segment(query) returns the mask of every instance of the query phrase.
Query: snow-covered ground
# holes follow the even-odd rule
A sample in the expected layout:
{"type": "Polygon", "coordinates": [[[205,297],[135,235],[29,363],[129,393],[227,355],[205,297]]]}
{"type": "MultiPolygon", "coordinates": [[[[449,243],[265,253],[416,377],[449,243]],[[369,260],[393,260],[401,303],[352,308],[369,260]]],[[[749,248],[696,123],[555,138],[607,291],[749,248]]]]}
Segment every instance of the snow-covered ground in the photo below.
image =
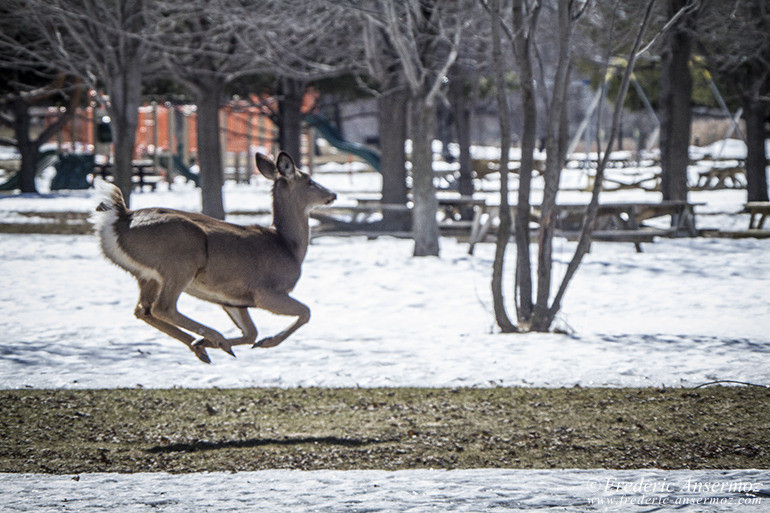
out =
{"type": "Polygon", "coordinates": [[[0,486],[4,493],[0,511],[62,511],[99,512],[107,510],[133,513],[153,511],[176,512],[204,511],[209,512],[247,511],[252,512],[403,512],[416,513],[439,512],[537,511],[566,512],[666,511],[759,513],[767,510],[770,476],[767,471],[718,471],[514,470],[466,470],[458,471],[411,470],[397,472],[375,471],[276,471],[172,475],[159,473],[145,474],[90,474],[71,476],[0,474],[0,486]]]}
{"type": "MultiPolygon", "coordinates": [[[[237,359],[210,349],[214,365],[204,366],[182,345],[133,318],[137,289],[132,277],[102,259],[95,236],[21,235],[0,234],[1,281],[0,305],[5,343],[0,351],[0,386],[7,388],[31,387],[308,386],[486,386],[491,385],[580,386],[681,386],[726,379],[770,384],[770,282],[769,239],[660,239],[637,254],[631,244],[595,243],[568,291],[557,325],[572,335],[546,334],[506,335],[496,334],[489,290],[493,245],[481,243],[473,256],[467,255],[467,244],[443,238],[440,258],[413,258],[411,241],[388,238],[317,238],[311,246],[295,296],[312,307],[312,321],[280,346],[269,350],[236,347],[237,359]]],[[[736,215],[745,200],[745,190],[691,192],[691,200],[698,203],[698,227],[748,227],[746,215],[736,215]]],[[[16,211],[92,210],[95,202],[90,190],[41,197],[0,196],[0,219],[15,219],[16,211]]],[[[267,180],[248,186],[227,185],[224,202],[228,211],[269,212],[270,202],[267,180]]],[[[132,208],[157,205],[193,210],[200,209],[199,190],[177,184],[172,190],[132,194],[132,208]]],[[[341,204],[377,186],[378,175],[362,173],[319,173],[318,180],[342,193],[341,204]]],[[[220,308],[183,296],[179,310],[232,336],[238,332],[220,308]]],[[[256,310],[254,316],[262,336],[276,332],[291,321],[256,310]]],[[[575,244],[558,238],[555,243],[556,275],[563,274],[575,244]]],[[[658,193],[625,191],[606,194],[606,201],[660,199],[658,193]]],[[[587,192],[564,191],[562,201],[586,201],[587,192]]],[[[578,181],[582,172],[576,169],[567,180],[578,181]]],[[[269,223],[269,215],[254,218],[269,223]]],[[[511,297],[512,283],[504,289],[511,297]]]]}
{"type": "MultiPolygon", "coordinates": [[[[134,279],[102,259],[94,236],[0,235],[3,283],[0,295],[5,340],[0,355],[0,387],[184,387],[299,386],[472,386],[476,385],[601,386],[693,385],[716,379],[731,379],[770,384],[770,263],[767,259],[770,241],[707,239],[662,240],[645,246],[646,251],[638,255],[631,244],[595,244],[567,293],[559,325],[572,331],[572,336],[553,334],[502,335],[495,333],[488,289],[493,246],[482,244],[473,256],[467,255],[467,244],[442,239],[442,257],[412,259],[410,241],[382,238],[377,240],[320,238],[311,246],[295,296],[312,306],[312,321],[277,349],[236,348],[237,359],[210,349],[213,365],[203,365],[183,345],[133,318],[137,289],[134,279]]],[[[235,336],[237,331],[220,308],[183,296],[180,311],[235,336]]],[[[262,335],[274,333],[292,320],[252,310],[262,335]]],[[[574,244],[558,240],[556,272],[563,272],[574,244]]]]}
{"type": "MultiPolygon", "coordinates": [[[[269,350],[236,348],[237,359],[210,349],[213,365],[202,364],[182,345],[132,317],[138,289],[131,277],[102,259],[94,236],[0,235],[0,306],[4,343],[0,349],[0,388],[96,387],[405,386],[690,386],[722,378],[770,385],[770,240],[661,239],[637,254],[631,244],[595,243],[567,293],[557,325],[572,334],[500,335],[495,331],[489,288],[493,247],[482,243],[470,257],[465,244],[443,238],[441,258],[411,258],[412,243],[398,239],[319,238],[311,246],[295,296],[313,308],[312,321],[280,346],[269,350]]],[[[473,471],[268,472],[171,476],[164,474],[56,476],[0,474],[1,511],[100,511],[107,508],[129,511],[507,511],[548,509],[556,511],[653,511],[677,506],[686,511],[765,511],[768,499],[753,505],[749,496],[736,492],[687,492],[685,483],[752,483],[767,493],[770,483],[769,471],[473,471]],[[643,485],[673,483],[664,493],[646,493],[643,485]],[[637,489],[606,485],[608,479],[637,485],[637,489]]],[[[749,220],[737,214],[745,200],[745,191],[693,192],[700,228],[746,228],[749,220]]],[[[95,204],[90,192],[72,192],[42,197],[0,196],[0,220],[20,220],[19,211],[90,211],[95,204]]],[[[171,191],[133,194],[132,208],[154,205],[199,210],[199,192],[179,184],[171,191]]],[[[376,174],[320,173],[318,180],[340,192],[342,203],[379,186],[376,174]]],[[[265,182],[250,186],[226,186],[225,203],[228,210],[266,211],[270,204],[265,182]]],[[[233,336],[237,332],[220,308],[184,297],[180,310],[233,336]]],[[[253,311],[262,336],[276,332],[291,320],[253,311]]],[[[562,274],[575,244],[557,238],[555,273],[562,274]]],[[[661,199],[654,193],[627,191],[605,195],[607,201],[661,199]]],[[[566,191],[559,201],[586,201],[586,192],[566,191]]],[[[570,179],[576,184],[585,178],[576,171],[570,179]]]]}

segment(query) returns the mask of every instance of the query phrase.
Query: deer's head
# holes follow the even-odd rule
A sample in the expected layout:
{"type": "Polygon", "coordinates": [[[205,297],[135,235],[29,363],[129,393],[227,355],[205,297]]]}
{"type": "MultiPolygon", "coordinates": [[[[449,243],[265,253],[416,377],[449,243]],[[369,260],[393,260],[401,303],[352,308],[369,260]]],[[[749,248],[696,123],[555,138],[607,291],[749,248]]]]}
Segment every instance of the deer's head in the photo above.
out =
{"type": "Polygon", "coordinates": [[[280,152],[275,162],[260,153],[256,154],[256,161],[257,167],[261,174],[274,182],[273,194],[275,202],[285,202],[306,211],[313,207],[331,203],[336,199],[336,194],[317,183],[308,174],[303,172],[296,167],[291,157],[286,152],[280,152]]]}

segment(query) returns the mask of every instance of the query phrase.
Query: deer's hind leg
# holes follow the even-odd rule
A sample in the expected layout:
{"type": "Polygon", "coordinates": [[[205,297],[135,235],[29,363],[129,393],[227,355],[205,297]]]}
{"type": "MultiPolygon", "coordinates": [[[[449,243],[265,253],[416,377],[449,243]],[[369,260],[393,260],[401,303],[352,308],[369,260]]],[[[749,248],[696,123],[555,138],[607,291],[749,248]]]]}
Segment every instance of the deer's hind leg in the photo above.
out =
{"type": "Polygon", "coordinates": [[[195,338],[186,332],[167,322],[160,320],[152,315],[152,305],[157,300],[160,289],[160,284],[154,280],[139,280],[140,293],[140,297],[135,310],[135,316],[146,323],[164,333],[184,343],[196,356],[200,360],[205,363],[212,363],[203,345],[193,345],[195,338]]]}
{"type": "Polygon", "coordinates": [[[221,333],[180,313],[177,308],[178,299],[182,292],[189,284],[192,278],[185,280],[165,280],[161,283],[157,298],[151,305],[151,314],[154,318],[198,335],[200,336],[192,342],[192,346],[206,346],[208,342],[212,342],[230,355],[235,356],[227,340],[221,333]]]}

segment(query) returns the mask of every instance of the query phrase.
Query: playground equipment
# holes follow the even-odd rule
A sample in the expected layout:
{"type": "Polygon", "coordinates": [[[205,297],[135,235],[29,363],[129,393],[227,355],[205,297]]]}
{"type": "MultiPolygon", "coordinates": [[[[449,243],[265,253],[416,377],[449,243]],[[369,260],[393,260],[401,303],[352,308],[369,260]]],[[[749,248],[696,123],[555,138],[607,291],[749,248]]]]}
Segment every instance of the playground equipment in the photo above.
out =
{"type": "MultiPolygon", "coordinates": [[[[93,154],[58,154],[56,150],[47,150],[40,153],[36,167],[36,175],[40,174],[45,169],[52,166],[56,169],[56,174],[51,181],[50,190],[67,190],[88,189],[91,185],[88,179],[88,175],[95,173],[95,160],[93,154]]],[[[184,163],[179,155],[165,155],[160,158],[158,163],[170,173],[178,174],[191,181],[199,187],[199,176],[191,171],[184,163]]],[[[17,171],[7,179],[4,183],[0,184],[0,191],[12,191],[20,188],[20,171],[17,171]]]]}
{"type": "MultiPolygon", "coordinates": [[[[603,80],[603,84],[597,89],[579,126],[569,143],[567,152],[567,156],[573,153],[583,135],[587,135],[586,147],[590,147],[591,142],[590,130],[587,131],[588,126],[594,114],[605,91],[606,86],[616,75],[619,70],[626,67],[628,63],[625,59],[614,57],[611,62],[612,66],[608,68],[603,80]]],[[[635,75],[631,73],[631,82],[635,89],[655,127],[652,135],[648,140],[645,149],[649,151],[658,141],[660,130],[660,122],[652,106],[644,92],[635,75]]],[[[590,153],[586,150],[586,154],[590,153]]]]}
{"type": "MultiPolygon", "coordinates": [[[[59,156],[55,150],[47,150],[39,153],[38,160],[36,166],[36,175],[39,175],[42,171],[51,166],[55,166],[59,160],[59,156]]],[[[0,184],[0,191],[11,191],[20,187],[20,171],[18,171],[11,176],[4,183],[0,184]]]]}
{"type": "MultiPolygon", "coordinates": [[[[169,173],[176,173],[193,182],[197,186],[199,186],[200,177],[191,171],[189,167],[185,165],[183,160],[179,155],[171,154],[169,163],[169,155],[161,155],[158,161],[160,165],[166,169],[169,173]]],[[[170,183],[172,178],[169,175],[168,179],[170,183]]]]}
{"type": "Polygon", "coordinates": [[[351,142],[344,139],[339,129],[335,126],[324,116],[317,114],[310,114],[305,117],[305,121],[311,126],[318,130],[319,134],[333,146],[341,151],[346,152],[361,158],[374,168],[378,172],[380,172],[380,154],[374,150],[361,144],[351,142]]]}

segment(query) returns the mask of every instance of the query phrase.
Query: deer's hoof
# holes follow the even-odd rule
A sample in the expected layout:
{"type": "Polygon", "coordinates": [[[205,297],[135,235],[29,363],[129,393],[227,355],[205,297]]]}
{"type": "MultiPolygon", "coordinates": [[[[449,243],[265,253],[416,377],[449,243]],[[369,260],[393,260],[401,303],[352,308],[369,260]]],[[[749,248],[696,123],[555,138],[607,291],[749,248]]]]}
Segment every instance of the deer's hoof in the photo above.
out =
{"type": "Polygon", "coordinates": [[[224,344],[226,345],[220,345],[219,347],[224,351],[234,357],[236,357],[236,356],[231,347],[229,344],[224,344]]]}
{"type": "Polygon", "coordinates": [[[207,364],[211,364],[211,361],[207,353],[205,348],[199,345],[197,346],[191,346],[191,349],[199,360],[207,364]]]}

